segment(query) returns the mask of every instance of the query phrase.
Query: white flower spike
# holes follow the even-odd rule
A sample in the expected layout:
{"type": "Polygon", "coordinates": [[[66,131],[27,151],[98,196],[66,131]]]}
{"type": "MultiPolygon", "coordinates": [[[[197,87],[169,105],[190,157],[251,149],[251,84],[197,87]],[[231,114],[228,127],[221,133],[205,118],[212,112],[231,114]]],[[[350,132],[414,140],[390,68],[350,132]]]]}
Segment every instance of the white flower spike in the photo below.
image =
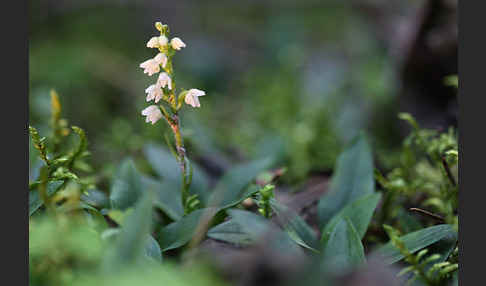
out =
{"type": "Polygon", "coordinates": [[[186,47],[186,45],[180,38],[176,37],[170,40],[172,41],[170,42],[173,49],[177,50],[181,50],[179,49],[186,47]]]}
{"type": "Polygon", "coordinates": [[[168,86],[168,89],[171,90],[172,88],[172,81],[168,74],[164,72],[163,72],[159,75],[157,83],[163,88],[166,86],[168,86]]]}
{"type": "Polygon", "coordinates": [[[163,115],[162,114],[158,106],[154,105],[151,105],[149,106],[143,110],[142,110],[141,114],[144,116],[146,116],[146,123],[151,122],[153,126],[159,119],[161,119],[163,115]]]}
{"type": "Polygon", "coordinates": [[[162,96],[163,96],[163,92],[159,84],[152,84],[154,85],[150,85],[145,91],[147,94],[146,100],[147,102],[152,100],[155,99],[155,103],[156,103],[161,100],[162,96]]]}
{"type": "Polygon", "coordinates": [[[158,48],[159,46],[159,41],[158,37],[153,37],[147,42],[146,46],[149,48],[158,48]]]}
{"type": "Polygon", "coordinates": [[[187,93],[185,99],[185,103],[190,105],[193,107],[200,107],[200,103],[198,97],[200,96],[204,96],[205,94],[205,92],[201,90],[197,89],[190,89],[187,93]]]}

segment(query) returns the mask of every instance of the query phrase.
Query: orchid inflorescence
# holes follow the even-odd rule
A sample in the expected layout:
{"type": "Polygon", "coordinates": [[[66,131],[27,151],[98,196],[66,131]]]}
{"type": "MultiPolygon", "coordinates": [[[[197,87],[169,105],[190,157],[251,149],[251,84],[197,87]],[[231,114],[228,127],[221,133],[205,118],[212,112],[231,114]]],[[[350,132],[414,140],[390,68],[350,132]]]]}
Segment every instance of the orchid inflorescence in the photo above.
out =
{"type": "MultiPolygon", "coordinates": [[[[199,96],[204,96],[205,92],[198,89],[182,90],[176,97],[176,86],[173,79],[174,75],[172,63],[172,58],[176,52],[187,46],[180,38],[175,37],[168,41],[169,27],[158,22],[154,25],[161,33],[159,37],[154,36],[145,44],[149,48],[155,48],[160,51],[155,57],[147,60],[140,64],[140,67],[144,69],[144,72],[150,76],[160,72],[157,81],[148,87],[145,91],[147,93],[146,100],[148,102],[153,100],[157,103],[162,100],[168,103],[171,108],[173,113],[176,113],[181,107],[183,101],[193,107],[200,107],[199,96]],[[163,71],[161,72],[161,66],[163,71]]],[[[169,122],[171,116],[166,111],[163,105],[150,105],[142,111],[142,115],[146,117],[146,123],[150,122],[154,124],[161,118],[165,116],[169,122]]]]}
{"type": "Polygon", "coordinates": [[[196,89],[183,90],[176,96],[176,83],[174,79],[174,75],[172,59],[176,52],[187,46],[179,37],[174,37],[169,42],[169,27],[160,22],[156,22],[154,27],[160,32],[160,36],[154,36],[145,44],[149,48],[156,48],[159,52],[155,57],[147,60],[140,64],[140,67],[144,69],[144,72],[150,76],[160,72],[157,81],[145,89],[147,102],[154,101],[157,105],[153,104],[142,110],[141,114],[146,117],[146,123],[150,122],[154,125],[160,118],[165,118],[171,129],[174,135],[176,148],[176,156],[181,168],[183,184],[182,187],[182,200],[187,214],[186,203],[187,205],[191,199],[188,194],[188,190],[192,176],[187,174],[187,160],[183,144],[178,113],[182,106],[183,102],[195,108],[201,106],[198,97],[206,95],[204,91],[196,89]],[[169,112],[164,106],[164,102],[170,107],[169,112]]]}

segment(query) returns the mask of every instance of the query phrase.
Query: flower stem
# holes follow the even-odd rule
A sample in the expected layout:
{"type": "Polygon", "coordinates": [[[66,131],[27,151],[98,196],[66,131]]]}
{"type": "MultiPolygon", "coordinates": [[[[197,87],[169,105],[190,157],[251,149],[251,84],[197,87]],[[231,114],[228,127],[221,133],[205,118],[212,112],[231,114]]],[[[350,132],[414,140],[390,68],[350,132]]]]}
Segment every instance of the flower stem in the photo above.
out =
{"type": "Polygon", "coordinates": [[[182,188],[181,195],[182,203],[184,207],[185,214],[187,214],[186,202],[189,194],[188,193],[187,172],[185,154],[185,148],[184,148],[182,136],[180,128],[180,121],[177,114],[172,115],[172,122],[169,122],[174,135],[176,147],[177,157],[182,176],[182,188]]]}

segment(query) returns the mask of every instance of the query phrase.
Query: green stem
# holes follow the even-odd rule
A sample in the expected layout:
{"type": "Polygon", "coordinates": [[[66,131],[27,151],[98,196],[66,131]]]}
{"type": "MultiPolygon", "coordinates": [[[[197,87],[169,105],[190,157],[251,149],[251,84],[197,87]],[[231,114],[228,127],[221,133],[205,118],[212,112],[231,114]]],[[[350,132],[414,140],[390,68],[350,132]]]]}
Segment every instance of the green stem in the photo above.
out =
{"type": "Polygon", "coordinates": [[[182,135],[180,129],[180,121],[177,114],[174,114],[172,118],[172,123],[169,123],[174,134],[175,142],[176,146],[177,158],[181,171],[182,177],[182,188],[181,193],[182,203],[184,207],[186,214],[187,212],[186,203],[188,196],[188,186],[186,178],[187,178],[187,171],[185,157],[185,151],[183,143],[182,135]]]}

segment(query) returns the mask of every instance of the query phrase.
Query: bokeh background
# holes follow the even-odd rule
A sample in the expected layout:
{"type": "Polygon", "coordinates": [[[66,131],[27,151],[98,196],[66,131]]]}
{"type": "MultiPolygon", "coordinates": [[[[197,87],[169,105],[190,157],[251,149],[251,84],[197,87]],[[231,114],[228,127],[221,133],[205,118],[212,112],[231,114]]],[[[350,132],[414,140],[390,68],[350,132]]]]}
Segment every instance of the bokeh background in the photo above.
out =
{"type": "Polygon", "coordinates": [[[457,1],[436,0],[272,1],[251,0],[211,1],[163,1],[89,0],[77,1],[55,0],[30,1],[29,15],[29,104],[30,124],[39,128],[40,132],[47,126],[50,113],[49,90],[54,89],[59,93],[64,117],[72,124],[84,128],[89,138],[92,164],[102,177],[108,176],[122,159],[132,155],[141,169],[148,168],[141,150],[148,141],[165,144],[163,135],[168,130],[162,120],[154,126],[145,123],[140,111],[146,106],[144,89],[155,79],[144,75],[138,64],[155,55],[145,44],[149,38],[157,34],[153,24],[158,20],[170,26],[172,36],[181,37],[188,46],[177,54],[174,61],[179,87],[203,89],[208,94],[201,99],[202,108],[196,110],[184,106],[182,123],[189,156],[203,166],[208,173],[218,175],[231,164],[264,155],[276,154],[289,170],[283,179],[292,184],[299,184],[312,174],[330,172],[343,145],[361,130],[366,130],[371,139],[378,166],[385,168],[393,163],[395,152],[407,130],[397,117],[398,112],[411,112],[424,126],[441,129],[457,124],[457,98],[455,88],[444,84],[444,77],[457,73],[457,1]]]}

